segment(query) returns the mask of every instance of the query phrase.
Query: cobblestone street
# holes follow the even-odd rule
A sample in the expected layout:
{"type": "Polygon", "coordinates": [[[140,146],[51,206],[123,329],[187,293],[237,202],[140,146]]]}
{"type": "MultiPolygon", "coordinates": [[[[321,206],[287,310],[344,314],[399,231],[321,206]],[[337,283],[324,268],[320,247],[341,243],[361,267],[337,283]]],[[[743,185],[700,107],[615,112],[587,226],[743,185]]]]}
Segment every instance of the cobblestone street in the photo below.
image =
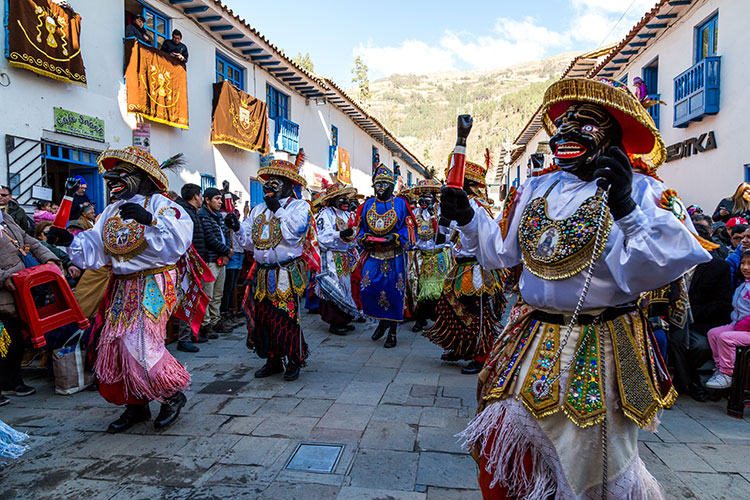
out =
{"type": "MultiPolygon", "coordinates": [[[[305,332],[312,354],[298,381],[284,382],[279,375],[258,381],[252,374],[263,363],[244,347],[244,334],[239,331],[202,345],[199,354],[174,353],[194,375],[188,402],[178,422],[161,433],[154,432],[151,424],[141,424],[125,434],[111,435],[103,431],[122,410],[106,403],[96,392],[87,391],[71,396],[54,395],[51,380],[27,374],[27,382],[37,387],[37,395],[15,399],[0,410],[0,419],[31,435],[30,449],[21,459],[0,470],[0,498],[48,499],[71,498],[132,500],[147,499],[318,499],[465,500],[481,498],[476,483],[477,469],[471,457],[461,451],[454,436],[475,412],[475,376],[460,375],[460,366],[440,362],[440,349],[410,331],[411,322],[400,330],[398,347],[388,350],[370,340],[371,325],[358,324],[355,332],[345,337],[331,336],[319,317],[303,314],[305,332]],[[344,448],[332,474],[292,471],[284,467],[301,442],[342,444],[344,448]]],[[[642,433],[641,456],[667,492],[667,498],[731,499],[747,498],[750,487],[750,422],[725,416],[725,401],[702,404],[681,396],[675,408],[664,412],[658,435],[642,433]]],[[[159,411],[156,403],[151,404],[152,415],[159,411]]]]}

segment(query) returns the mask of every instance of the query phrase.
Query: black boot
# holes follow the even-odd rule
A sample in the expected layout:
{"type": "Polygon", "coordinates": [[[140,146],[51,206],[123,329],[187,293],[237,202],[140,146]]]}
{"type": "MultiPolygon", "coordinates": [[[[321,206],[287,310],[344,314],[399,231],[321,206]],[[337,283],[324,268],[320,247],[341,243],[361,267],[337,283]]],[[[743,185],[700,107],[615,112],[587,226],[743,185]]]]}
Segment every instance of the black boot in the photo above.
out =
{"type": "Polygon", "coordinates": [[[385,342],[384,344],[384,348],[394,348],[397,344],[397,323],[392,323],[385,342]]]}
{"type": "Polygon", "coordinates": [[[453,362],[461,360],[461,358],[456,352],[451,350],[452,351],[447,351],[442,354],[441,356],[441,360],[448,362],[453,362]]]}
{"type": "Polygon", "coordinates": [[[420,332],[424,329],[427,324],[426,320],[420,318],[416,320],[414,325],[412,328],[412,332],[420,332]]]}
{"type": "Polygon", "coordinates": [[[461,374],[477,374],[482,370],[483,364],[477,361],[471,361],[465,366],[461,370],[461,374]]]}
{"type": "Polygon", "coordinates": [[[161,404],[161,408],[154,422],[154,427],[156,430],[163,429],[175,421],[178,417],[182,408],[186,404],[187,398],[183,393],[178,392],[161,404]]]}
{"type": "Polygon", "coordinates": [[[107,432],[112,433],[116,433],[123,432],[139,422],[149,420],[151,416],[148,404],[136,405],[127,404],[125,410],[120,417],[108,426],[107,432]]]}
{"type": "Polygon", "coordinates": [[[291,381],[295,380],[299,377],[300,371],[300,365],[293,361],[289,361],[286,365],[286,369],[283,376],[284,380],[291,381]]]}
{"type": "Polygon", "coordinates": [[[386,332],[387,326],[387,322],[381,320],[371,337],[374,341],[378,340],[383,337],[386,332]]]}
{"type": "Polygon", "coordinates": [[[254,374],[255,378],[264,378],[270,376],[274,374],[282,373],[284,369],[283,365],[280,360],[273,358],[269,358],[264,366],[258,370],[254,374]]]}
{"type": "Polygon", "coordinates": [[[330,325],[329,329],[329,333],[335,334],[336,335],[345,336],[349,330],[346,326],[342,326],[330,325]]]}

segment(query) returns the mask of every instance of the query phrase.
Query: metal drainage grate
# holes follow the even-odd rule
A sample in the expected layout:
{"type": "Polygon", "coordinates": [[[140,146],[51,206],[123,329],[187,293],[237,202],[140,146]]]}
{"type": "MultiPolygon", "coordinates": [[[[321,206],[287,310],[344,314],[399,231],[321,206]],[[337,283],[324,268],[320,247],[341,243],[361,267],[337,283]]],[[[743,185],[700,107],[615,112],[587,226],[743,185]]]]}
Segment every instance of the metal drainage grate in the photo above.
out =
{"type": "Polygon", "coordinates": [[[344,444],[322,443],[300,443],[285,466],[285,469],[330,474],[334,471],[341,457],[344,448],[344,444]]]}

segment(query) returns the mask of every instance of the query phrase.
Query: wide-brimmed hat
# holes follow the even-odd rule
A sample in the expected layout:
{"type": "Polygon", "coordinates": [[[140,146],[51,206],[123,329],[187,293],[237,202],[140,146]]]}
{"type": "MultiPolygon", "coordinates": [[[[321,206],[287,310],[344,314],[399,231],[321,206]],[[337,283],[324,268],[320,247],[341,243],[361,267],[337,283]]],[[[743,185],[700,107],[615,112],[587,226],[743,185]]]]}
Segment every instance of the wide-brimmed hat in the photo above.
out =
{"type": "Polygon", "coordinates": [[[140,169],[150,176],[158,188],[164,191],[168,190],[168,180],[156,158],[146,151],[132,146],[129,146],[123,149],[114,149],[106,150],[101,153],[97,161],[101,173],[113,169],[119,162],[125,162],[133,165],[140,169]]]}
{"type": "Polygon", "coordinates": [[[299,176],[298,167],[293,163],[282,160],[273,160],[269,166],[259,168],[257,176],[260,180],[265,181],[269,176],[274,175],[284,177],[301,186],[306,188],[306,180],[300,174],[299,176]]]}
{"type": "MultiPolygon", "coordinates": [[[[487,166],[486,166],[466,160],[465,163],[465,178],[477,182],[482,186],[486,185],[487,166]]],[[[451,152],[448,158],[448,163],[445,171],[446,179],[452,166],[452,161],[453,153],[451,152]]]]}
{"type": "Polygon", "coordinates": [[[627,154],[642,159],[652,172],[664,163],[666,156],[666,147],[660,134],[647,110],[628,88],[627,86],[619,82],[604,78],[598,79],[573,78],[561,80],[552,84],[545,93],[542,106],[542,123],[547,133],[552,136],[558,131],[554,122],[574,103],[589,103],[602,106],[618,121],[622,130],[622,144],[627,154]]]}
{"type": "Polygon", "coordinates": [[[314,206],[322,206],[332,199],[342,196],[349,197],[354,194],[356,194],[356,188],[339,183],[324,185],[324,191],[321,191],[317,197],[312,202],[314,206]]]}
{"type": "Polygon", "coordinates": [[[420,180],[415,187],[411,188],[411,190],[417,197],[424,193],[431,193],[437,195],[440,193],[442,185],[437,181],[433,179],[420,180]]]}
{"type": "Polygon", "coordinates": [[[374,184],[379,181],[384,181],[395,185],[395,177],[393,171],[383,164],[381,163],[375,170],[373,174],[372,181],[373,185],[374,184]]]}

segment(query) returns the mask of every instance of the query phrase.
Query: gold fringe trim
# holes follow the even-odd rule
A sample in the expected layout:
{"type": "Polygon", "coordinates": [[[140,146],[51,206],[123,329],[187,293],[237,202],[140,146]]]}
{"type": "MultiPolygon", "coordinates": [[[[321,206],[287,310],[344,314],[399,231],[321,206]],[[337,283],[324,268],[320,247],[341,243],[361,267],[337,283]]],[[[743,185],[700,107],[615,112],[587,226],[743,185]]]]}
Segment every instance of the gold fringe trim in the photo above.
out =
{"type": "Polygon", "coordinates": [[[9,66],[28,70],[45,77],[66,83],[76,84],[84,87],[88,86],[83,75],[83,81],[76,81],[64,76],[56,74],[33,65],[9,60],[8,62],[9,66]]]}
{"type": "Polygon", "coordinates": [[[242,145],[238,143],[231,140],[231,136],[226,136],[222,134],[216,137],[226,137],[229,139],[210,139],[211,144],[216,145],[229,145],[248,151],[256,151],[262,154],[267,154],[267,149],[262,146],[252,146],[242,145]]]}
{"type": "Polygon", "coordinates": [[[154,122],[163,124],[187,130],[190,128],[187,124],[182,124],[165,119],[158,118],[147,115],[141,112],[136,112],[144,118],[154,122]]]}
{"type": "Polygon", "coordinates": [[[548,114],[551,106],[559,102],[567,101],[588,102],[617,110],[633,118],[653,135],[655,141],[652,150],[645,155],[653,165],[654,172],[666,161],[666,146],[651,117],[641,103],[624,92],[605,83],[585,78],[568,78],[554,83],[547,89],[543,101],[542,120],[544,128],[551,138],[556,132],[556,126],[548,114]]]}
{"type": "Polygon", "coordinates": [[[8,350],[11,343],[11,339],[9,334],[6,328],[0,322],[0,358],[3,358],[7,356],[8,350]]]}

